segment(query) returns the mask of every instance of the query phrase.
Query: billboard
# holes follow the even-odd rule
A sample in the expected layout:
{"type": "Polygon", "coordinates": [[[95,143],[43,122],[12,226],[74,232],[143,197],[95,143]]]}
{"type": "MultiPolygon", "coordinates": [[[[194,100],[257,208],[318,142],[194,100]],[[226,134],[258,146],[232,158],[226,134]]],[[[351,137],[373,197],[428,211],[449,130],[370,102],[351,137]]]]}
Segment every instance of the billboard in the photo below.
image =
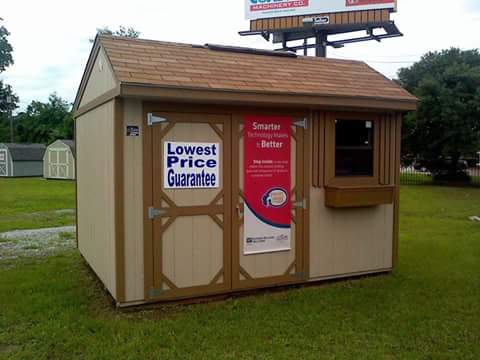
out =
{"type": "Polygon", "coordinates": [[[327,13],[344,12],[369,10],[390,9],[393,11],[396,9],[396,0],[245,0],[245,11],[246,19],[253,20],[263,18],[269,18],[327,13]]]}

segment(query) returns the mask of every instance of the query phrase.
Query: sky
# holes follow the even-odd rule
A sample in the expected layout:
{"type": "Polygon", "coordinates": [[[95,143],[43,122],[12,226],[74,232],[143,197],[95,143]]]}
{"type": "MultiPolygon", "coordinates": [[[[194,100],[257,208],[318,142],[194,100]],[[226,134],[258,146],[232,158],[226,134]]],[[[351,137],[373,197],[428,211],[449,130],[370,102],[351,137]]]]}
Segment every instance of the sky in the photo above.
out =
{"type": "MultiPolygon", "coordinates": [[[[250,24],[244,18],[244,0],[138,0],[132,1],[114,0],[84,0],[80,1],[64,0],[17,0],[1,2],[0,13],[1,22],[11,33],[9,40],[14,49],[14,65],[0,75],[0,79],[11,85],[20,98],[20,110],[24,110],[32,100],[46,101],[51,93],[55,92],[64,99],[73,102],[92,46],[88,39],[95,37],[96,28],[107,26],[112,30],[122,25],[132,27],[141,32],[141,38],[197,44],[211,43],[272,49],[276,47],[257,36],[240,37],[237,31],[248,30],[250,24]]],[[[404,37],[349,45],[342,49],[328,49],[328,57],[361,60],[390,78],[394,78],[399,68],[411,65],[427,52],[453,47],[464,49],[480,48],[480,0],[398,0],[398,12],[392,16],[404,37]]]]}

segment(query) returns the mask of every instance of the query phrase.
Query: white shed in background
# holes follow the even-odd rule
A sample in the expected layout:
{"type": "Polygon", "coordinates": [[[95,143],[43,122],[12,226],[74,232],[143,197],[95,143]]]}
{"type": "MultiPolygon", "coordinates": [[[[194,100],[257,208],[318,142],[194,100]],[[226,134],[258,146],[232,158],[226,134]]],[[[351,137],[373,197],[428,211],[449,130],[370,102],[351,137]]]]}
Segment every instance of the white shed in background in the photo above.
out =
{"type": "Polygon", "coordinates": [[[58,140],[47,147],[44,157],[44,178],[49,179],[54,179],[75,180],[75,142],[71,140],[58,140]]]}

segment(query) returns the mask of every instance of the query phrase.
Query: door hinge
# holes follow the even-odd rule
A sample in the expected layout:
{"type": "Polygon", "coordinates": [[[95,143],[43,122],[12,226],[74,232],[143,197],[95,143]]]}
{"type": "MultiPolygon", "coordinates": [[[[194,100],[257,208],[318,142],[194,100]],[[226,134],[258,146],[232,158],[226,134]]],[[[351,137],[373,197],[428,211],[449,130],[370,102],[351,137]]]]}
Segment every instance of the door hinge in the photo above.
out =
{"type": "Polygon", "coordinates": [[[308,125],[308,120],[307,118],[303,118],[303,120],[292,123],[294,124],[294,126],[300,127],[304,129],[307,129],[308,125]]]}
{"type": "Polygon", "coordinates": [[[153,207],[149,207],[148,210],[148,218],[152,220],[156,218],[157,216],[161,216],[167,213],[167,211],[163,209],[157,209],[153,207]]]}
{"type": "Polygon", "coordinates": [[[306,273],[304,272],[299,272],[295,273],[295,276],[299,278],[304,279],[306,277],[306,273]]]}
{"type": "Polygon", "coordinates": [[[151,298],[155,298],[159,297],[168,290],[154,288],[150,288],[148,291],[148,296],[151,298]]]}
{"type": "Polygon", "coordinates": [[[147,116],[147,124],[150,126],[155,125],[153,124],[168,122],[168,121],[166,118],[160,117],[153,115],[153,113],[148,113],[147,116]]]}
{"type": "Polygon", "coordinates": [[[300,208],[306,210],[307,208],[307,201],[308,200],[304,199],[303,200],[296,202],[295,201],[292,205],[293,208],[300,208]]]}

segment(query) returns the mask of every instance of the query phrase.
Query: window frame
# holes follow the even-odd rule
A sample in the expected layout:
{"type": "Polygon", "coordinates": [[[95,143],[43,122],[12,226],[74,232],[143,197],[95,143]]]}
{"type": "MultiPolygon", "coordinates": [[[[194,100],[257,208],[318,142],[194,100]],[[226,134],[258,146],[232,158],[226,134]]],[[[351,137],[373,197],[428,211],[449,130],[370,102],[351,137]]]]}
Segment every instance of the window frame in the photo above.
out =
{"type": "Polygon", "coordinates": [[[326,128],[326,186],[338,186],[361,187],[376,186],[380,185],[379,172],[380,116],[380,115],[371,113],[351,112],[332,112],[327,115],[326,128]],[[336,120],[348,120],[371,121],[373,125],[373,176],[360,176],[356,175],[350,176],[336,176],[336,120]]]}

